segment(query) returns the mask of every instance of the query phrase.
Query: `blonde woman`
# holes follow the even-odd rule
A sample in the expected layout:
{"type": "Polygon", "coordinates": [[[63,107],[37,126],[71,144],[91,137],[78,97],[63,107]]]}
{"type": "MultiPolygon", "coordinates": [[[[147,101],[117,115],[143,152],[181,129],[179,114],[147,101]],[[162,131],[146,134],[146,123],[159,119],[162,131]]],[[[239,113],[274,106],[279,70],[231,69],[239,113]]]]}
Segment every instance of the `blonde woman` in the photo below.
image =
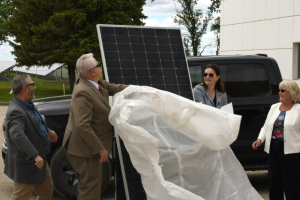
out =
{"type": "Polygon", "coordinates": [[[300,200],[300,194],[299,190],[300,186],[300,103],[300,90],[297,84],[293,81],[284,80],[279,84],[279,103],[273,104],[271,107],[264,125],[261,130],[257,140],[252,144],[252,148],[257,149],[264,141],[265,143],[264,149],[269,155],[268,167],[269,185],[269,196],[270,200],[284,200],[284,192],[287,200],[300,200]]]}

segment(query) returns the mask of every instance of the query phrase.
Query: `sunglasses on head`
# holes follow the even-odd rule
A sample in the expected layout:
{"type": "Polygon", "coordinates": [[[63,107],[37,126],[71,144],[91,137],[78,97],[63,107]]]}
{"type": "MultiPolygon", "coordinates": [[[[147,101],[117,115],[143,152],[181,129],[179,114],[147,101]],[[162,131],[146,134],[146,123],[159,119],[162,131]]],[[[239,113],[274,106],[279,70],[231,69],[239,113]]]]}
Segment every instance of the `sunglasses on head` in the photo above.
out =
{"type": "Polygon", "coordinates": [[[92,67],[89,71],[89,72],[93,69],[99,67],[101,68],[101,63],[99,61],[98,64],[94,67],[92,67]]]}
{"type": "Polygon", "coordinates": [[[32,85],[34,88],[35,84],[36,83],[31,83],[24,86],[27,86],[25,87],[32,85]]]}
{"type": "Polygon", "coordinates": [[[288,90],[282,89],[277,90],[282,93],[283,93],[288,90]]]}
{"type": "Polygon", "coordinates": [[[214,74],[212,73],[205,73],[204,72],[203,77],[207,77],[208,74],[209,76],[209,77],[213,78],[214,76],[214,74]]]}

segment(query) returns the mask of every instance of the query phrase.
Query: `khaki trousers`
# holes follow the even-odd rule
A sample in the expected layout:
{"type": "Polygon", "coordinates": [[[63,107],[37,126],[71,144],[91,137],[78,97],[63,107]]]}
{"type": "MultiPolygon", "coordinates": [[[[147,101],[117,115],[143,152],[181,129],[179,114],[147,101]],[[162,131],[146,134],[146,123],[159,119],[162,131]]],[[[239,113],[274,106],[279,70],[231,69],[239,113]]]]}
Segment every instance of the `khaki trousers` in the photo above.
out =
{"type": "Polygon", "coordinates": [[[78,200],[100,200],[101,196],[101,191],[102,169],[102,164],[100,164],[100,158],[93,159],[81,157],[74,156],[67,154],[66,154],[69,161],[71,165],[76,173],[76,176],[78,180],[78,185],[77,189],[78,197],[77,195],[78,200]]]}
{"type": "Polygon", "coordinates": [[[13,191],[12,200],[28,200],[34,190],[37,195],[37,199],[40,200],[49,200],[52,198],[53,194],[53,184],[51,176],[50,171],[48,164],[44,163],[46,164],[46,174],[45,181],[41,184],[28,184],[18,183],[14,181],[14,187],[13,191]]]}

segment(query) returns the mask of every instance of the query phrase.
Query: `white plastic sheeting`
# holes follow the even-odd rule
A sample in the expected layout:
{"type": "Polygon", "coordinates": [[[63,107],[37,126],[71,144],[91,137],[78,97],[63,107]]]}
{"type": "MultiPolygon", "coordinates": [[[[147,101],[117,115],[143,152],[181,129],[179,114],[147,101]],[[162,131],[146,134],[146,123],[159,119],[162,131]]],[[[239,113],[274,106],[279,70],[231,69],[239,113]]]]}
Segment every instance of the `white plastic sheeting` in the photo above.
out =
{"type": "MultiPolygon", "coordinates": [[[[232,142],[236,140],[239,130],[241,116],[235,115],[212,107],[197,103],[171,93],[144,86],[130,86],[114,96],[114,100],[109,118],[110,122],[114,125],[116,133],[121,137],[128,152],[132,163],[141,176],[143,186],[147,195],[147,200],[228,200],[258,200],[262,199],[250,183],[246,174],[238,161],[229,146],[232,142]]],[[[226,110],[233,110],[231,104],[226,107],[226,110]]]]}

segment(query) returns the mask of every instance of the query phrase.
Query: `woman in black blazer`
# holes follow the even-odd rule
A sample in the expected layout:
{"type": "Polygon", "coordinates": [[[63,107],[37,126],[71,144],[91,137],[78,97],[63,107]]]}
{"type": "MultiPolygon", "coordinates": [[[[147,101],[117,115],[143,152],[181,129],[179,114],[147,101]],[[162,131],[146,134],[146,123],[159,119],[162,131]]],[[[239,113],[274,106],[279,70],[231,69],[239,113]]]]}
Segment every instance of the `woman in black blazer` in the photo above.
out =
{"type": "Polygon", "coordinates": [[[220,76],[220,71],[219,67],[215,64],[210,64],[206,66],[205,72],[203,75],[203,79],[204,79],[203,83],[199,84],[194,87],[193,92],[195,99],[196,102],[201,102],[207,105],[219,108],[227,104],[227,95],[224,89],[224,85],[221,81],[220,76]]]}

